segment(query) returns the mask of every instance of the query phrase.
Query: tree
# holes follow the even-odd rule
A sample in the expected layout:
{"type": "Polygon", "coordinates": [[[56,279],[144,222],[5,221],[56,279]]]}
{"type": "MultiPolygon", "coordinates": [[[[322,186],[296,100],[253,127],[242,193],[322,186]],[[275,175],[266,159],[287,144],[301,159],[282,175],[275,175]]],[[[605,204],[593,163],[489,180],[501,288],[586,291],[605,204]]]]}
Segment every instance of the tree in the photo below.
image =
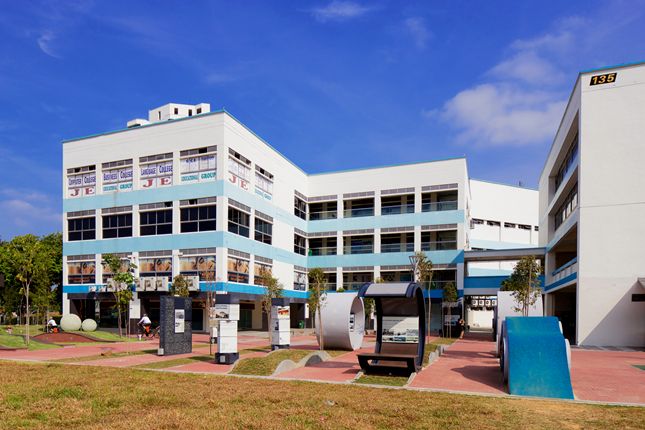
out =
{"type": "Polygon", "coordinates": [[[30,314],[30,289],[35,282],[42,281],[47,279],[47,271],[50,266],[49,260],[50,256],[44,248],[38,237],[30,234],[27,235],[14,237],[8,244],[4,252],[5,263],[10,267],[21,287],[25,300],[26,319],[25,328],[26,336],[25,341],[29,346],[30,332],[29,334],[30,314]]]}
{"type": "Polygon", "coordinates": [[[110,270],[113,275],[112,279],[115,285],[114,292],[115,302],[115,307],[118,313],[118,322],[119,336],[123,336],[122,323],[122,315],[129,313],[129,305],[133,296],[132,289],[135,279],[133,272],[137,267],[134,263],[129,260],[124,260],[113,254],[103,254],[104,263],[110,270]]]}
{"type": "Polygon", "coordinates": [[[529,310],[537,301],[541,294],[540,283],[539,277],[542,272],[542,267],[534,256],[527,256],[521,258],[515,266],[513,271],[509,278],[503,281],[501,287],[501,291],[511,291],[514,299],[517,306],[513,309],[517,312],[521,312],[523,316],[528,316],[529,310]]]}
{"type": "Polygon", "coordinates": [[[413,269],[413,281],[422,283],[422,285],[425,285],[428,297],[427,319],[426,324],[426,335],[430,337],[431,302],[431,297],[430,293],[433,274],[433,265],[432,261],[428,259],[425,253],[421,251],[416,251],[414,257],[415,263],[413,269]]]}
{"type": "Polygon", "coordinates": [[[319,344],[320,350],[324,350],[323,325],[321,313],[322,306],[323,306],[326,299],[326,291],[324,286],[325,282],[325,274],[321,268],[314,268],[309,270],[309,287],[308,304],[310,311],[314,313],[314,318],[318,316],[319,338],[319,344]]]}
{"type": "Polygon", "coordinates": [[[171,293],[176,296],[183,297],[189,297],[188,281],[186,279],[183,275],[179,274],[173,280],[171,288],[171,293]]]}
{"type": "Polygon", "coordinates": [[[271,310],[272,306],[272,298],[279,298],[283,297],[283,286],[277,278],[273,277],[270,270],[262,269],[259,275],[265,288],[264,294],[262,298],[262,309],[267,314],[269,341],[271,342],[272,325],[273,325],[271,310]]]}
{"type": "Polygon", "coordinates": [[[451,328],[452,324],[451,317],[452,304],[458,301],[458,293],[456,288],[453,282],[447,282],[443,288],[443,302],[447,303],[448,313],[448,319],[449,323],[448,328],[448,337],[451,337],[451,328]]]}

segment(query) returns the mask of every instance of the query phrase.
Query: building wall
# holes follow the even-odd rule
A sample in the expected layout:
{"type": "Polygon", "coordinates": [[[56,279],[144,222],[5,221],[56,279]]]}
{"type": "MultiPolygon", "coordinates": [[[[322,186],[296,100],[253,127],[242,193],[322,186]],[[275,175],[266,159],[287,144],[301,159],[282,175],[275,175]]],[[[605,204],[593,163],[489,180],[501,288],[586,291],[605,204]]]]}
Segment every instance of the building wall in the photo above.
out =
{"type": "Polygon", "coordinates": [[[580,344],[620,345],[645,346],[645,302],[632,302],[631,295],[643,291],[636,279],[645,276],[645,247],[642,240],[645,236],[645,179],[643,175],[643,161],[645,157],[645,65],[581,74],[582,98],[579,195],[580,203],[579,239],[578,336],[580,344]],[[616,84],[589,86],[591,75],[617,72],[616,84]]]}

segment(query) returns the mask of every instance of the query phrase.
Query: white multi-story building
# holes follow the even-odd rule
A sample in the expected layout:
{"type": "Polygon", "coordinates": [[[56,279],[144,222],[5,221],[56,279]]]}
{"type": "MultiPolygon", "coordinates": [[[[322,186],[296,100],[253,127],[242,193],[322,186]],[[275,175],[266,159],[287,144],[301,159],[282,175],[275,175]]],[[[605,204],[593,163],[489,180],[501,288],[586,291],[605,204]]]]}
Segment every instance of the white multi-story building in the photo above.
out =
{"type": "Polygon", "coordinates": [[[643,346],[645,341],[645,177],[642,172],[645,159],[645,63],[581,72],[576,82],[540,178],[539,188],[540,226],[540,244],[546,248],[545,287],[546,312],[561,319],[566,335],[578,345],[643,346]]]}
{"type": "Polygon", "coordinates": [[[481,236],[487,247],[502,248],[505,242],[530,244],[537,221],[515,210],[525,202],[514,198],[525,191],[514,187],[470,181],[465,158],[308,175],[225,111],[210,112],[209,104],[189,105],[169,104],[150,111],[149,118],[130,121],[126,129],[63,142],[64,206],[64,313],[73,312],[110,324],[112,310],[108,268],[101,265],[103,254],[112,253],[135,262],[140,283],[131,306],[131,318],[138,318],[143,311],[156,318],[160,298],[171,280],[180,273],[190,277],[197,303],[192,322],[196,330],[205,327],[206,317],[201,306],[206,290],[239,295],[241,299],[241,328],[261,328],[266,326],[258,303],[263,290],[261,270],[268,270],[284,284],[287,296],[293,299],[293,325],[306,318],[307,270],[313,267],[323,267],[330,290],[354,290],[364,283],[379,278],[389,281],[411,280],[409,257],[414,251],[424,251],[435,265],[433,303],[439,316],[440,287],[451,281],[464,293],[464,250],[469,248],[469,235],[479,236],[479,230],[471,230],[470,215],[472,208],[471,186],[482,205],[494,201],[494,208],[481,209],[483,219],[529,226],[528,235],[505,226],[499,236],[481,236]]]}

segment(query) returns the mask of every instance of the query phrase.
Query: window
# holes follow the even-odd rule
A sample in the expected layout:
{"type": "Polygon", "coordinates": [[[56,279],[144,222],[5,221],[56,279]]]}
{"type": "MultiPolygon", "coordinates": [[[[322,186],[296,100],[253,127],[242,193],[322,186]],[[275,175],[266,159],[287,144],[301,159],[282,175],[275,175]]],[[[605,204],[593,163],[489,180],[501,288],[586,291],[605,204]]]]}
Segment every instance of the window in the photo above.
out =
{"type": "Polygon", "coordinates": [[[250,215],[242,211],[229,206],[228,211],[228,231],[232,233],[240,235],[245,237],[249,237],[250,215]]]}
{"type": "Polygon", "coordinates": [[[300,218],[302,219],[306,219],[307,217],[307,203],[302,199],[297,196],[294,196],[294,214],[300,218]]]}
{"type": "Polygon", "coordinates": [[[188,112],[188,116],[192,116],[193,113],[191,112],[193,112],[192,109],[189,109],[188,112]]]}
{"type": "Polygon", "coordinates": [[[560,186],[565,177],[568,173],[570,169],[574,164],[578,153],[578,134],[574,138],[573,143],[569,150],[568,150],[555,178],[555,189],[557,190],[560,186]]]}
{"type": "Polygon", "coordinates": [[[296,234],[294,234],[294,252],[295,252],[301,255],[306,255],[306,238],[300,235],[296,234]]]}
{"type": "Polygon", "coordinates": [[[254,284],[259,285],[266,286],[266,281],[265,276],[272,276],[272,266],[268,264],[264,264],[256,262],[254,265],[254,284]]]}
{"type": "Polygon", "coordinates": [[[182,183],[190,183],[216,180],[217,162],[216,146],[210,146],[201,148],[186,150],[180,152],[180,170],[182,183]]]}
{"type": "Polygon", "coordinates": [[[201,114],[202,112],[202,108],[197,108],[196,110],[196,114],[201,114]]]}
{"type": "Polygon", "coordinates": [[[234,257],[228,256],[228,263],[227,267],[228,271],[228,280],[232,282],[244,283],[249,284],[249,261],[245,259],[234,257]]]}
{"type": "Polygon", "coordinates": [[[520,224],[518,226],[519,229],[526,230],[531,230],[531,226],[530,225],[526,225],[520,224]]]}
{"type": "Polygon", "coordinates": [[[174,109],[174,114],[177,115],[179,114],[179,110],[176,106],[174,109]]]}
{"type": "Polygon", "coordinates": [[[204,248],[206,249],[181,250],[180,263],[180,273],[185,276],[199,276],[200,281],[215,282],[216,264],[215,248],[204,248]],[[205,255],[198,255],[203,253],[205,255]],[[195,254],[193,255],[186,255],[188,254],[195,254]]]}
{"type": "MultiPolygon", "coordinates": [[[[161,254],[165,252],[166,256],[150,257],[152,256],[140,257],[139,262],[140,277],[165,277],[172,278],[172,259],[170,251],[154,251],[154,253],[161,254]]],[[[146,252],[141,254],[146,255],[146,252]]]]}
{"type": "Polygon", "coordinates": [[[294,271],[294,290],[299,291],[306,291],[307,289],[307,280],[308,276],[306,271],[304,270],[298,270],[294,271]]]}
{"type": "Polygon", "coordinates": [[[107,208],[102,210],[102,235],[103,239],[127,237],[132,237],[132,206],[124,206],[122,207],[107,208]]]}
{"type": "Polygon", "coordinates": [[[181,233],[208,231],[216,231],[216,205],[214,204],[216,197],[208,198],[185,200],[180,201],[180,229],[181,233]]]}
{"type": "MultiPolygon", "coordinates": [[[[121,260],[121,271],[125,271],[129,270],[130,264],[130,260],[127,253],[115,253],[113,254],[121,260]]],[[[112,272],[110,267],[104,262],[102,262],[103,271],[102,276],[102,281],[105,285],[110,279],[112,279],[114,275],[112,272]]]]}
{"type": "Polygon", "coordinates": [[[165,203],[160,203],[140,205],[140,235],[143,236],[153,235],[172,234],[172,202],[163,202],[165,203]]]}
{"type": "Polygon", "coordinates": [[[505,228],[516,228],[516,224],[507,222],[505,222],[504,225],[505,228]]]}
{"type": "Polygon", "coordinates": [[[167,153],[149,156],[140,157],[139,161],[140,165],[140,188],[145,189],[154,188],[172,185],[173,167],[172,153],[167,153]]]}
{"type": "Polygon", "coordinates": [[[558,209],[554,217],[555,229],[556,229],[574,212],[577,207],[578,203],[578,188],[577,183],[567,197],[563,203],[558,209]]]}
{"type": "Polygon", "coordinates": [[[96,194],[96,165],[92,165],[88,166],[67,169],[67,198],[73,198],[94,195],[96,194]]]}
{"type": "Polygon", "coordinates": [[[500,222],[498,221],[490,221],[490,220],[485,223],[489,226],[495,226],[499,227],[500,226],[500,222]]]}
{"type": "Polygon", "coordinates": [[[538,226],[534,226],[534,231],[539,231],[539,227],[538,226]]]}
{"type": "Polygon", "coordinates": [[[263,219],[259,218],[256,213],[255,222],[255,240],[264,243],[268,244],[272,244],[272,227],[273,227],[272,223],[263,219]]]}
{"type": "Polygon", "coordinates": [[[104,193],[131,191],[133,188],[133,159],[130,159],[104,163],[102,165],[102,176],[103,180],[102,191],[104,193]]]}
{"type": "Polygon", "coordinates": [[[96,236],[96,220],[93,211],[82,211],[78,212],[68,213],[67,217],[68,219],[68,241],[94,240],[96,236]],[[92,212],[92,216],[82,216],[88,214],[84,212],[92,212]]]}
{"type": "Polygon", "coordinates": [[[255,185],[257,193],[270,200],[273,193],[274,176],[270,173],[264,169],[257,165],[256,166],[256,172],[255,177],[256,181],[255,185]]]}
{"type": "Polygon", "coordinates": [[[228,161],[229,177],[229,182],[237,185],[243,189],[249,191],[249,183],[251,179],[251,161],[235,151],[229,148],[229,157],[228,161]]]}
{"type": "Polygon", "coordinates": [[[96,264],[94,255],[84,255],[80,256],[67,256],[68,280],[68,284],[91,284],[95,283],[96,264]]]}

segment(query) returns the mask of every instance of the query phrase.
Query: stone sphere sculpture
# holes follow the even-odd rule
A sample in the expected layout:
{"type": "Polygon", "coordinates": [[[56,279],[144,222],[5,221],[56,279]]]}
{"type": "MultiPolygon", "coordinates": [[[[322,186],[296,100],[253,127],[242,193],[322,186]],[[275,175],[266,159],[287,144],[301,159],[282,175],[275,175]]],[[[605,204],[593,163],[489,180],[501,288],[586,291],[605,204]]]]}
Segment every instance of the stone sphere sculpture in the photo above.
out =
{"type": "Polygon", "coordinates": [[[95,320],[91,319],[84,319],[82,323],[81,327],[83,331],[90,332],[94,332],[97,328],[97,324],[95,320]]]}
{"type": "Polygon", "coordinates": [[[73,314],[69,314],[61,317],[60,324],[61,328],[65,331],[77,331],[81,329],[82,324],[81,320],[78,315],[73,314]]]}

